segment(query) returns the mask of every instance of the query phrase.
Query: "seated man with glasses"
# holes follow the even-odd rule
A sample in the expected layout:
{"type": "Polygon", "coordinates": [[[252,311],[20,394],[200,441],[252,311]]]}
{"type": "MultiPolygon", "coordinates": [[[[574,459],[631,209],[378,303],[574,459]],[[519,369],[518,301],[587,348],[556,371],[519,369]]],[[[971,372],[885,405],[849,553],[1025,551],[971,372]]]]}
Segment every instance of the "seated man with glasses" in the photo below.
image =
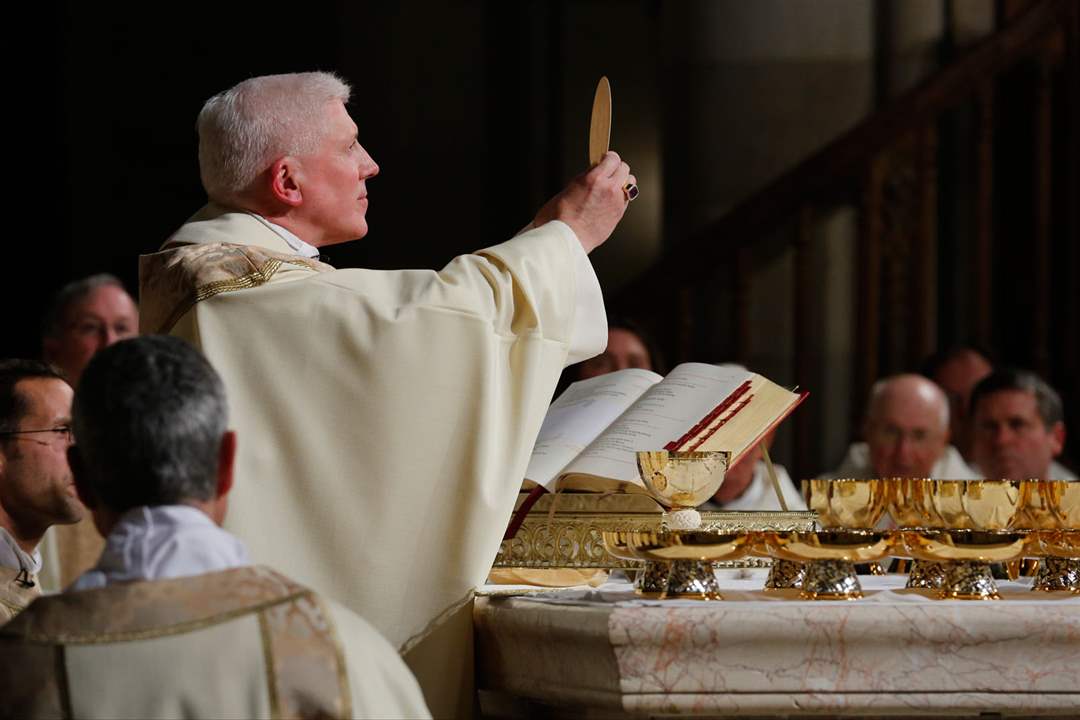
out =
{"type": "Polygon", "coordinates": [[[852,444],[839,468],[823,477],[850,478],[912,477],[944,479],[977,479],[979,475],[966,464],[960,454],[949,442],[949,407],[947,397],[936,384],[919,375],[903,374],[880,380],[872,387],[865,416],[863,433],[865,442],[852,444]]]}
{"type": "Polygon", "coordinates": [[[121,341],[97,354],[87,367],[75,396],[72,422],[80,443],[67,451],[78,492],[107,543],[99,561],[64,593],[40,598],[0,631],[0,696],[10,717],[146,718],[165,717],[430,717],[419,687],[395,649],[359,616],[266,567],[251,566],[244,543],[221,528],[232,484],[237,435],[226,427],[228,409],[221,379],[197,350],[177,337],[151,336],[121,341]]]}
{"type": "Polygon", "coordinates": [[[47,529],[54,524],[71,524],[81,519],[85,511],[77,498],[66,456],[71,440],[70,420],[72,389],[59,373],[47,364],[32,360],[7,360],[0,363],[0,624],[9,620],[42,593],[37,576],[41,569],[41,556],[37,549],[47,529]]]}

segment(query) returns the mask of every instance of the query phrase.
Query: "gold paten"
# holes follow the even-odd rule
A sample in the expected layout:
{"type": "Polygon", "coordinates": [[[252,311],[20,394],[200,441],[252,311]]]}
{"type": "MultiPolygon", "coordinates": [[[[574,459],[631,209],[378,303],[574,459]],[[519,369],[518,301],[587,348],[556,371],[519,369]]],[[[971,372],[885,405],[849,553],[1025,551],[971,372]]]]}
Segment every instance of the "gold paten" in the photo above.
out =
{"type": "MultiPolygon", "coordinates": [[[[622,559],[608,553],[603,544],[602,534],[605,530],[660,531],[664,511],[650,496],[634,493],[561,493],[543,495],[531,509],[513,539],[502,541],[494,567],[638,569],[643,561],[622,559]]],[[[748,511],[738,512],[702,511],[702,530],[722,532],[775,530],[783,532],[814,529],[816,515],[810,512],[748,511]]],[[[767,567],[767,560],[746,557],[739,560],[713,563],[720,567],[767,567]]],[[[519,506],[527,495],[522,492],[517,501],[519,506]]]]}
{"type": "Polygon", "coordinates": [[[915,558],[946,563],[945,574],[937,595],[942,598],[980,600],[1001,598],[990,571],[989,563],[1005,563],[1024,556],[1034,537],[1028,532],[991,531],[964,529],[905,531],[900,534],[908,554],[915,558]]]}
{"type": "Polygon", "coordinates": [[[893,544],[890,534],[861,529],[829,530],[814,532],[764,533],[763,540],[773,558],[804,563],[805,573],[802,579],[800,597],[806,599],[853,600],[863,597],[862,590],[853,564],[875,562],[892,554],[893,544]]]}
{"type": "Polygon", "coordinates": [[[648,532],[615,530],[603,532],[603,540],[610,554],[629,560],[635,559],[668,566],[668,572],[660,598],[716,600],[722,599],[711,562],[737,559],[747,554],[751,547],[751,535],[745,531],[728,533],[698,530],[663,530],[648,532]]]}

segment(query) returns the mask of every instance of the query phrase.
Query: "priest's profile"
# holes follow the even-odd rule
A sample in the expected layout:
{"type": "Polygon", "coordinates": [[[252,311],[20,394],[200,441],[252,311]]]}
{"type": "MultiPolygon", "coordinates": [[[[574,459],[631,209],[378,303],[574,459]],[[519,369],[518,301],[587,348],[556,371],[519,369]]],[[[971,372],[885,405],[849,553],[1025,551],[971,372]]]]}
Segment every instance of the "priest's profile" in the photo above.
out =
{"type": "MultiPolygon", "coordinates": [[[[562,368],[603,351],[607,330],[602,294],[587,254],[610,236],[637,190],[629,167],[612,151],[542,207],[528,228],[503,243],[454,259],[440,271],[335,269],[319,260],[319,248],[367,235],[368,183],[380,169],[358,141],[356,125],[346,110],[351,88],[333,74],[317,72],[251,78],[209,99],[198,116],[200,174],[209,201],[155,252],[139,259],[142,331],[173,334],[197,345],[221,374],[233,405],[232,424],[247,441],[238,448],[235,508],[225,525],[247,543],[256,561],[270,563],[306,584],[340,600],[374,624],[406,657],[436,715],[466,714],[473,699],[461,689],[471,683],[471,598],[494,559],[540,425],[562,368]]],[[[449,225],[446,232],[469,232],[467,223],[449,225]]]]}
{"type": "Polygon", "coordinates": [[[0,687],[5,717],[39,718],[316,717],[429,717],[419,686],[394,647],[358,615],[268,567],[250,565],[243,542],[219,527],[226,514],[238,437],[226,427],[227,405],[222,381],[199,352],[178,338],[157,336],[124,340],[98,353],[85,370],[71,414],[77,444],[67,451],[77,489],[106,543],[98,563],[62,594],[41,597],[0,630],[0,687]]]}

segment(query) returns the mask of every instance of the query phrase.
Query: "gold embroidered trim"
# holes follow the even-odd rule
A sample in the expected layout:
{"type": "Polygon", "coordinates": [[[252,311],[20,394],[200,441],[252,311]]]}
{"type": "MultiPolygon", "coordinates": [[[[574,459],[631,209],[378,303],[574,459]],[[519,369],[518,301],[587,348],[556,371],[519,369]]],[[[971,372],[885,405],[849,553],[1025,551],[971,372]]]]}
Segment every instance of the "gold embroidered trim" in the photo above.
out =
{"type": "Polygon", "coordinates": [[[341,712],[340,718],[353,718],[352,701],[348,678],[346,660],[340,636],[329,608],[320,596],[312,596],[312,600],[316,603],[325,618],[329,635],[334,647],[337,664],[337,674],[339,687],[341,712]]]}
{"type": "Polygon", "coordinates": [[[409,651],[424,639],[447,619],[463,607],[475,597],[475,589],[470,589],[464,597],[450,606],[433,619],[419,632],[415,634],[405,641],[399,649],[399,654],[403,655],[409,651]]]}
{"type": "Polygon", "coordinates": [[[264,608],[257,614],[265,664],[270,706],[270,716],[272,720],[280,720],[282,716],[280,700],[278,695],[277,680],[277,675],[274,663],[273,646],[271,632],[269,627],[264,608]]]}
{"type": "MultiPolygon", "coordinates": [[[[255,287],[267,283],[281,267],[283,259],[271,258],[260,267],[249,273],[240,277],[217,281],[195,288],[192,296],[178,304],[158,332],[165,333],[172,329],[182,316],[198,303],[222,293],[255,287]]],[[[289,263],[309,267],[301,263],[289,263]]]]}
{"type": "Polygon", "coordinates": [[[152,629],[84,635],[64,634],[48,635],[29,632],[20,638],[27,643],[78,645],[117,642],[124,642],[158,638],[185,633],[210,627],[253,613],[259,613],[271,607],[296,600],[303,597],[311,591],[305,589],[279,598],[225,612],[218,615],[152,629]]]}

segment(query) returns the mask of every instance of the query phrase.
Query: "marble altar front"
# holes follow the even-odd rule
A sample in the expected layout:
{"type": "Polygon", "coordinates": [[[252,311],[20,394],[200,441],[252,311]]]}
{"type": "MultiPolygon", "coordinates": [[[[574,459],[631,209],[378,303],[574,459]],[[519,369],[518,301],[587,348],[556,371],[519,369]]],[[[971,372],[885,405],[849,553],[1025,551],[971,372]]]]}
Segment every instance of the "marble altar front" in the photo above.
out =
{"type": "Polygon", "coordinates": [[[724,717],[860,716],[865,717],[1080,717],[1080,596],[1033,593],[1024,583],[1001,582],[1002,601],[945,601],[928,598],[926,591],[905,590],[903,576],[861,577],[866,597],[856,601],[808,601],[797,599],[797,591],[762,592],[763,571],[755,571],[755,578],[722,580],[725,601],[646,600],[636,597],[628,583],[609,583],[598,588],[513,594],[514,589],[488,587],[476,601],[477,679],[482,708],[488,716],[544,713],[555,717],[613,717],[682,715],[724,717]]]}

